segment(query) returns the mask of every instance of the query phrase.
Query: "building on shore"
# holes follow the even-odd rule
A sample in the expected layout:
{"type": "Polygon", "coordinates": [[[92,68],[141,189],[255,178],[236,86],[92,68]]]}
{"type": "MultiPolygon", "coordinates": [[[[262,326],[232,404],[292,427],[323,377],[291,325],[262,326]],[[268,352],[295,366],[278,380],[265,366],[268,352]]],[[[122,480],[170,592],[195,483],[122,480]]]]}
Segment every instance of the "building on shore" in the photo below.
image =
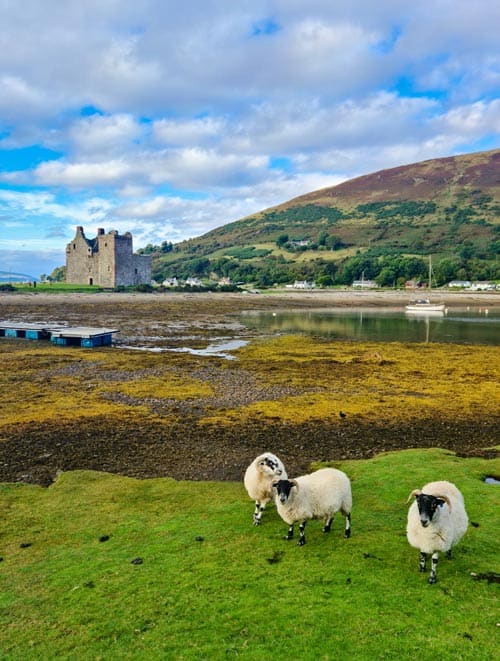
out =
{"type": "Polygon", "coordinates": [[[94,285],[107,288],[114,288],[120,286],[131,286],[151,283],[151,256],[133,254],[132,235],[128,232],[122,235],[113,230],[107,233],[101,227],[97,231],[97,236],[92,239],[86,238],[83,227],[77,226],[75,238],[66,247],[66,282],[72,284],[79,284],[94,285]]]}

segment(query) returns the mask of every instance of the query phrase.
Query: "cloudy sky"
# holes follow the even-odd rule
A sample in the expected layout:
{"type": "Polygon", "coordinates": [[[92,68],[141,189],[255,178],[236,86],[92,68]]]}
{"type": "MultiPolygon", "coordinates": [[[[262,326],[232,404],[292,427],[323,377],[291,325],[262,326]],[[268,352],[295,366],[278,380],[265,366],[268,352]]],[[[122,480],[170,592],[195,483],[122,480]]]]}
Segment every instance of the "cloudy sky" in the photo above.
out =
{"type": "Polygon", "coordinates": [[[149,243],[178,242],[307,192],[381,169],[426,159],[500,147],[500,2],[493,0],[249,0],[0,0],[0,270],[39,275],[65,263],[65,245],[74,237],[76,224],[84,226],[87,237],[94,238],[98,227],[133,232],[135,250],[149,243]]]}

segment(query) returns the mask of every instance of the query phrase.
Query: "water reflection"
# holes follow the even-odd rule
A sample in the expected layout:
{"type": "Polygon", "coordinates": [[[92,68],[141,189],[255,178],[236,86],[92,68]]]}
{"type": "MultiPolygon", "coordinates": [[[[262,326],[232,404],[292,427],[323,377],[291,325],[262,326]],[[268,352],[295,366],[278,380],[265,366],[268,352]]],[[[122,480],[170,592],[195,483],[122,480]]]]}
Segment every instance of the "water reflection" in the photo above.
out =
{"type": "Polygon", "coordinates": [[[333,339],[342,339],[385,342],[395,341],[408,342],[444,342],[466,344],[500,345],[500,309],[484,311],[474,310],[448,310],[446,315],[406,315],[404,311],[364,309],[349,309],[332,310],[310,310],[306,311],[284,310],[273,312],[247,312],[241,318],[247,327],[263,332],[280,333],[301,333],[333,339]]]}

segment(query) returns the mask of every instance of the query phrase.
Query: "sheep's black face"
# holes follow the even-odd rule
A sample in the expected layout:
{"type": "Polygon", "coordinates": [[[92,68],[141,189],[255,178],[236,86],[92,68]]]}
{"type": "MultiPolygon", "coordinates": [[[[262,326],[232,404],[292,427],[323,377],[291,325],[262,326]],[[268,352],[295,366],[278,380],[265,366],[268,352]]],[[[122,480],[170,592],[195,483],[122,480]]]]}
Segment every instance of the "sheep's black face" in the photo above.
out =
{"type": "Polygon", "coordinates": [[[432,495],[418,494],[416,498],[419,511],[421,525],[426,528],[431,522],[435,514],[436,510],[439,506],[443,506],[445,501],[432,495]]]}
{"type": "Polygon", "coordinates": [[[281,503],[286,503],[288,500],[290,495],[291,489],[295,486],[291,481],[287,480],[280,480],[273,483],[273,487],[276,491],[279,499],[281,503]]]}

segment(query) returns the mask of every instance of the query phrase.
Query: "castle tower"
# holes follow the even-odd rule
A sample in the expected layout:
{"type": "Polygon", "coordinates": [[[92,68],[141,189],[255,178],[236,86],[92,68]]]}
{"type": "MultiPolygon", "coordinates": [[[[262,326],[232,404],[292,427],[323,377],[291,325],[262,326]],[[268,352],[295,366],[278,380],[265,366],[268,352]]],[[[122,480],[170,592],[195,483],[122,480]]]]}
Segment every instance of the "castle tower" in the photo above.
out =
{"type": "Polygon", "coordinates": [[[87,239],[82,226],[77,226],[75,238],[66,247],[66,282],[73,284],[87,284],[110,288],[142,284],[149,284],[151,279],[151,256],[133,255],[132,235],[128,232],[121,236],[117,231],[112,231],[106,234],[103,228],[98,228],[97,235],[94,239],[87,239]]]}

